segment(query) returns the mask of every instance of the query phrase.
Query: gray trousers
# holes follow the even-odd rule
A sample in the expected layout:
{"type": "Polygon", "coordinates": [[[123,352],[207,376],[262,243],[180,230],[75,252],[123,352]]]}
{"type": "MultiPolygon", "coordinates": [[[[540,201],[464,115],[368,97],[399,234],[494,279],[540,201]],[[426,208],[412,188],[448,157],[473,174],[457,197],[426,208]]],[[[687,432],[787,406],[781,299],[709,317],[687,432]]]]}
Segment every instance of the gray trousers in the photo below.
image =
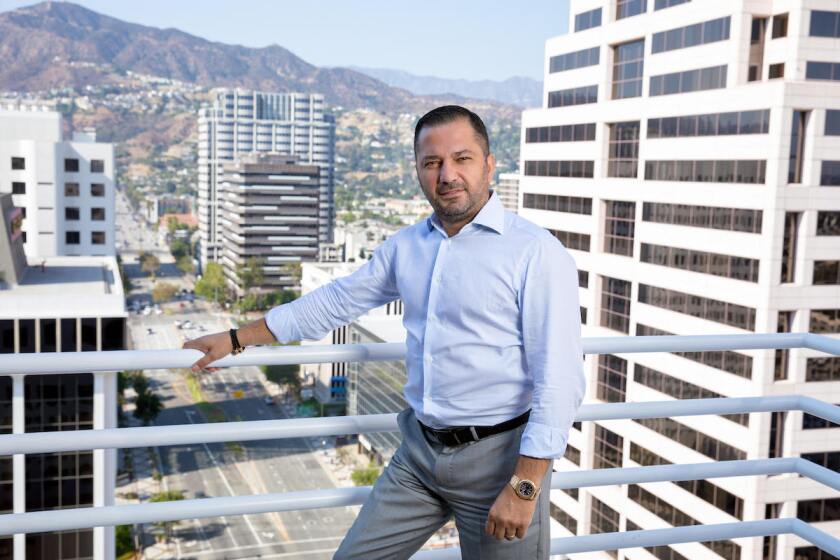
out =
{"type": "Polygon", "coordinates": [[[462,558],[470,560],[520,559],[527,560],[540,560],[549,558],[550,531],[549,508],[550,468],[540,484],[541,490],[534,516],[524,539],[500,540],[485,534],[485,524],[491,506],[512,475],[519,455],[519,444],[525,425],[478,441],[452,447],[442,445],[423,432],[412,409],[406,409],[397,416],[403,442],[378,480],[354,523],[334,556],[334,560],[386,560],[407,559],[423,546],[432,534],[454,516],[459,533],[462,558]]]}

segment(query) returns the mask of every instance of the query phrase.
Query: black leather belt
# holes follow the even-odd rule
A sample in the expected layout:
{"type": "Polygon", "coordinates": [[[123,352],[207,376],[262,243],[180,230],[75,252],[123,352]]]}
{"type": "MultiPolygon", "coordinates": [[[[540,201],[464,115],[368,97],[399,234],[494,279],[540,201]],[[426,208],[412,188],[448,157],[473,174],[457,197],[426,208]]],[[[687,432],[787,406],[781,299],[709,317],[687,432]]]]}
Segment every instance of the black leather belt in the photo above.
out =
{"type": "Polygon", "coordinates": [[[464,444],[469,442],[478,441],[483,438],[510,430],[520,426],[528,421],[530,409],[521,415],[509,420],[492,426],[478,426],[456,427],[441,429],[433,429],[418,421],[422,429],[442,444],[448,446],[454,446],[464,444]]]}

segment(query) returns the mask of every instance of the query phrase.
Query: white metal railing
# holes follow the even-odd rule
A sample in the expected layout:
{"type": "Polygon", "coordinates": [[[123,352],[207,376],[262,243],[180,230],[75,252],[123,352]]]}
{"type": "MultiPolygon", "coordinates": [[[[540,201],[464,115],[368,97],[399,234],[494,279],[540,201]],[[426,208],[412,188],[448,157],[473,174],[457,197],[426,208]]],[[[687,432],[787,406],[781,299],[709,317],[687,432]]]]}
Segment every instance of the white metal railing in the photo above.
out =
{"type": "MultiPolygon", "coordinates": [[[[6,435],[0,436],[0,455],[269,439],[397,430],[395,413],[365,416],[226,423],[6,435]]],[[[62,530],[218,516],[348,506],[362,503],[371,487],[361,487],[116,506],[108,506],[0,515],[0,535],[62,530]]],[[[558,554],[783,534],[794,534],[833,555],[840,556],[840,540],[797,519],[789,518],[569,537],[552,540],[551,553],[558,554]]],[[[840,491],[840,474],[799,458],[783,458],[592,470],[554,473],[551,488],[570,488],[618,484],[796,473],[840,491]]],[[[580,421],[800,410],[840,425],[840,408],[806,396],[781,396],[583,405],[577,417],[580,421]]],[[[585,354],[791,348],[805,348],[840,355],[840,340],[807,333],[779,334],[594,338],[582,341],[585,354]]],[[[0,355],[0,375],[188,367],[199,354],[191,350],[125,351],[90,353],[0,355]]],[[[254,348],[236,357],[227,357],[213,365],[222,366],[390,360],[404,359],[405,346],[400,343],[317,347],[254,348]]],[[[460,558],[458,548],[419,552],[415,558],[430,559],[460,558]]]]}

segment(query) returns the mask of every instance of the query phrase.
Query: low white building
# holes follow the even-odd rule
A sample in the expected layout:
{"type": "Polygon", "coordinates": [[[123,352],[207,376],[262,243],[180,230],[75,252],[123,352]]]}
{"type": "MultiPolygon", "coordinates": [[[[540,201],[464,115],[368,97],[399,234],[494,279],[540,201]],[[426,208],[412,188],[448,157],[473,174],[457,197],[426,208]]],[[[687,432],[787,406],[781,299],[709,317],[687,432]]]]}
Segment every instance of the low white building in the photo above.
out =
{"type": "Polygon", "coordinates": [[[71,140],[64,140],[60,114],[48,106],[19,103],[0,103],[0,193],[12,193],[14,205],[23,210],[23,236],[26,255],[33,258],[72,255],[115,256],[115,217],[114,152],[112,144],[96,142],[95,131],[74,132],[71,140]]]}

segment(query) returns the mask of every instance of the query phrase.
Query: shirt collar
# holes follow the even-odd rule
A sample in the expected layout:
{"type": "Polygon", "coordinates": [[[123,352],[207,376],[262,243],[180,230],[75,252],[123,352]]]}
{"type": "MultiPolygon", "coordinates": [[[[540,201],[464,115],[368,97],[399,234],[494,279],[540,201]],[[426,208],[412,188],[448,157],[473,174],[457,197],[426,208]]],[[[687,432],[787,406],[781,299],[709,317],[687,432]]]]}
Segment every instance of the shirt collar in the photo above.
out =
{"type": "MultiPolygon", "coordinates": [[[[503,206],[494,190],[490,190],[490,198],[471,222],[473,224],[484,226],[500,234],[504,234],[504,223],[505,219],[503,206]]],[[[435,212],[427,220],[427,225],[429,232],[435,228],[444,231],[435,212]]]]}

